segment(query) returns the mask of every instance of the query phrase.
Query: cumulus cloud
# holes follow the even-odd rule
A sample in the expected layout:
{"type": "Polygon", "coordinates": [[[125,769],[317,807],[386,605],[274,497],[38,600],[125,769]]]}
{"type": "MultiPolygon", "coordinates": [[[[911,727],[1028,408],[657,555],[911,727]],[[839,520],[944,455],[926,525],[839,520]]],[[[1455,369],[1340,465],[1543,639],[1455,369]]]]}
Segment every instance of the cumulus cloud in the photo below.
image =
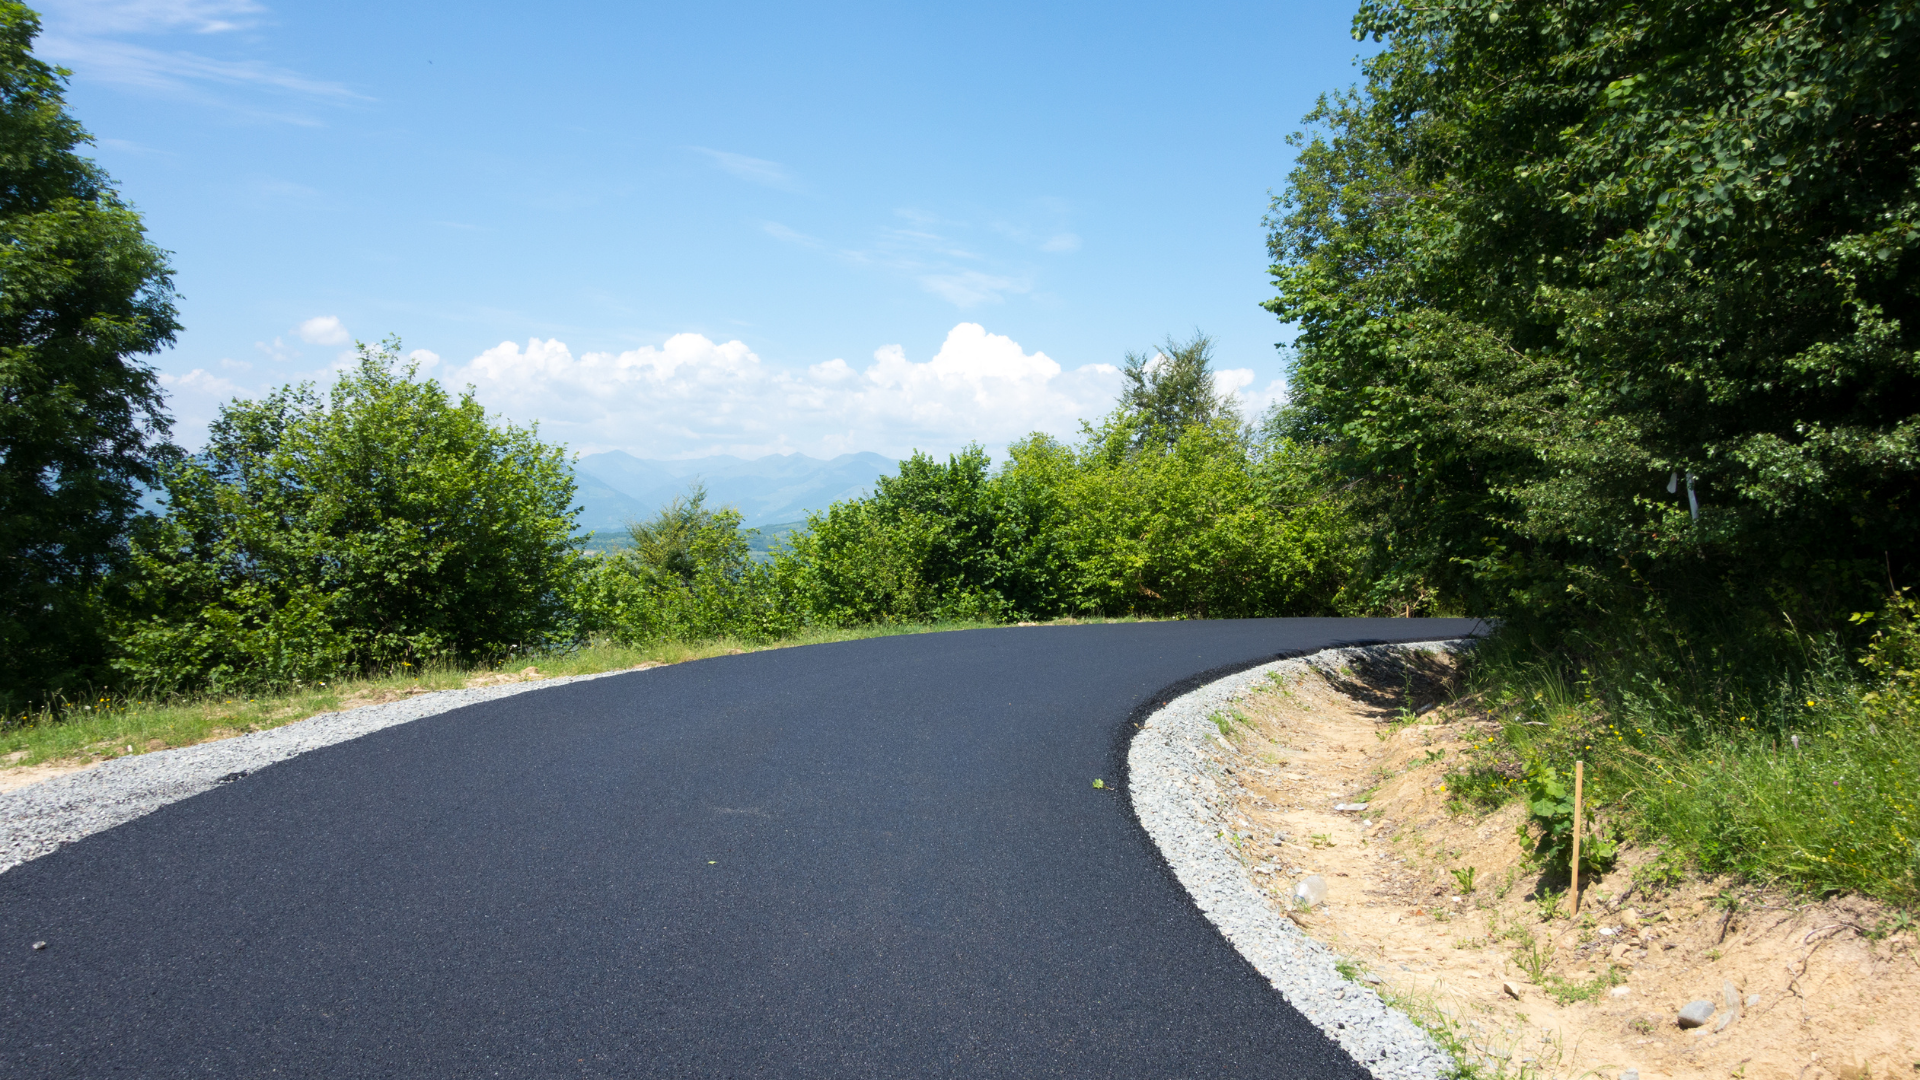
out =
{"type": "Polygon", "coordinates": [[[1041,351],[1028,352],[1009,337],[989,333],[977,322],[955,325],[934,357],[916,362],[898,344],[880,348],[859,368],[838,357],[797,370],[768,365],[741,341],[716,342],[692,332],[623,353],[589,352],[578,355],[558,339],[504,342],[444,375],[449,384],[471,383],[486,406],[522,422],[539,420],[544,434],[583,451],[619,447],[649,458],[727,453],[749,456],[796,451],[822,456],[867,449],[898,457],[916,448],[945,453],[975,440],[994,448],[1038,430],[1071,436],[1081,420],[1109,409],[1119,384],[1117,368],[1102,363],[1067,369],[1041,351]]]}
{"type": "Polygon", "coordinates": [[[351,336],[337,316],[328,315],[315,317],[302,322],[296,329],[296,333],[302,340],[312,344],[332,346],[345,344],[351,340],[351,336]]]}

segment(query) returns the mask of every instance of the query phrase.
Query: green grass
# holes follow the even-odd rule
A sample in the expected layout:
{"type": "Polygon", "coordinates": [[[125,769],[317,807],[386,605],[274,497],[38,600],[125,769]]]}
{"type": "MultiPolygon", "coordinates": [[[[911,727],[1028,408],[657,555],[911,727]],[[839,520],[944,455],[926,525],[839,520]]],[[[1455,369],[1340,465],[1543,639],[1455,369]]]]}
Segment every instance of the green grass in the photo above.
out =
{"type": "Polygon", "coordinates": [[[1549,663],[1490,652],[1476,678],[1502,731],[1475,749],[1470,767],[1447,778],[1456,809],[1491,810],[1520,789],[1504,781],[1517,770],[1540,764],[1568,773],[1574,760],[1587,762],[1587,805],[1602,830],[1661,843],[1666,861],[1635,880],[1655,891],[1671,885],[1683,867],[1815,895],[1856,893],[1906,907],[1920,906],[1920,625],[1912,605],[1900,599],[1877,621],[1881,629],[1865,655],[1848,656],[1832,639],[1804,639],[1799,663],[1754,672],[1697,676],[1686,686],[1684,663],[1567,678],[1549,663]]]}
{"type": "Polygon", "coordinates": [[[1550,975],[1548,983],[1544,988],[1546,993],[1560,1005],[1565,1006],[1580,1002],[1596,1000],[1609,989],[1626,981],[1617,966],[1609,965],[1606,971],[1589,980],[1579,981],[1568,980],[1550,975]]]}
{"type": "MultiPolygon", "coordinates": [[[[531,664],[544,676],[559,677],[623,670],[644,663],[670,664],[729,654],[887,636],[983,628],[999,624],[980,622],[942,622],[811,630],[777,641],[755,642],[723,637],[700,642],[663,642],[634,648],[600,640],[569,651],[519,657],[497,668],[434,665],[277,693],[172,696],[158,699],[93,695],[91,700],[67,701],[58,714],[49,710],[14,718],[0,726],[0,765],[27,766],[56,761],[96,761],[270,728],[390,694],[460,688],[472,677],[494,671],[518,672],[531,664]]],[[[1079,619],[1061,623],[1141,621],[1128,619],[1079,619]]]]}

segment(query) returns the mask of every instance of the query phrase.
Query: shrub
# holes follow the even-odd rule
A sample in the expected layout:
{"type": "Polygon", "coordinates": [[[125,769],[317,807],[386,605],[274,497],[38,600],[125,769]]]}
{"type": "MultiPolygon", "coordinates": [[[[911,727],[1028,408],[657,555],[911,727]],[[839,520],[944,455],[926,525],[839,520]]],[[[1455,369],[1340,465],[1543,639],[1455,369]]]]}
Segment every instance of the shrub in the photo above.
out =
{"type": "Polygon", "coordinates": [[[565,640],[572,632],[565,600],[579,552],[571,536],[573,483],[560,450],[540,442],[535,431],[490,421],[470,393],[456,400],[411,367],[399,368],[397,339],[376,348],[360,346],[359,363],[322,398],[311,385],[284,387],[259,401],[235,401],[222,408],[204,453],[172,464],[163,474],[166,513],[136,534],[114,629],[118,671],[142,684],[174,688],[283,684],[445,658],[470,662],[565,640]]]}

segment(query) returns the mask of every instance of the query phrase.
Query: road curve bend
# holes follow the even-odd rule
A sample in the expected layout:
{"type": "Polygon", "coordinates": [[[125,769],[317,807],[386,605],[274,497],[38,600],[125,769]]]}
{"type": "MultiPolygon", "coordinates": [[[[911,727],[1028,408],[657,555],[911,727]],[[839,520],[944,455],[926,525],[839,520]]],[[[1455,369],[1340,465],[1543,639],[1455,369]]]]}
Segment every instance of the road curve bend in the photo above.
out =
{"type": "Polygon", "coordinates": [[[1010,628],[894,637],[738,655],[560,686],[454,710],[300,755],[0,873],[0,1077],[195,1076],[458,1077],[1364,1077],[1366,1073],[1274,991],[1205,921],[1119,795],[1129,738],[1139,717],[1185,689],[1233,670],[1326,647],[1468,637],[1475,621],[1289,619],[1010,628]]]}

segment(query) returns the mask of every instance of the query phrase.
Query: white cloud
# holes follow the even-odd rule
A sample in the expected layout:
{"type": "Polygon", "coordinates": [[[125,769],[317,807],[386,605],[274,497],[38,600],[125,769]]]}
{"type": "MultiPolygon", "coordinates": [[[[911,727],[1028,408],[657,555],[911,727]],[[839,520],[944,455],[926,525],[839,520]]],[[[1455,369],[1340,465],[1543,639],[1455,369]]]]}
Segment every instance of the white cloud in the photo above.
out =
{"type": "Polygon", "coordinates": [[[780,163],[739,154],[702,147],[691,147],[695,151],[705,156],[717,167],[731,175],[749,182],[776,189],[792,191],[798,186],[788,168],[780,163]]]}
{"type": "Polygon", "coordinates": [[[415,349],[407,354],[407,359],[417,365],[418,370],[423,374],[429,373],[440,363],[442,358],[436,353],[426,349],[415,349]]]}
{"type": "Polygon", "coordinates": [[[36,43],[36,54],[72,69],[79,78],[126,86],[294,123],[313,124],[309,117],[278,115],[222,98],[213,88],[270,93],[285,98],[341,103],[370,100],[341,84],[309,77],[258,59],[209,56],[186,50],[161,48],[127,39],[187,33],[206,38],[254,26],[267,9],[250,0],[52,0],[46,4],[45,30],[36,43]]]}
{"type": "Polygon", "coordinates": [[[241,387],[229,379],[213,374],[202,368],[196,368],[184,375],[171,375],[163,372],[159,374],[159,382],[169,393],[169,397],[188,394],[201,398],[217,397],[223,400],[238,396],[245,396],[241,387]]]}
{"type": "Polygon", "coordinates": [[[270,359],[279,362],[288,362],[298,358],[301,354],[298,349],[285,343],[282,338],[276,336],[271,343],[263,342],[255,342],[255,348],[270,359]]]}
{"type": "Polygon", "coordinates": [[[1077,251],[1081,246],[1081,238],[1073,233],[1060,233],[1050,238],[1041,245],[1041,250],[1050,253],[1066,253],[1077,251]]]}
{"type": "Polygon", "coordinates": [[[1030,291],[1029,285],[1014,279],[970,270],[963,270],[954,272],[921,275],[920,282],[925,290],[941,297],[963,309],[989,302],[1000,303],[1007,292],[1022,293],[1030,291]]]}
{"type": "Polygon", "coordinates": [[[346,344],[352,337],[337,316],[328,315],[311,318],[301,323],[296,329],[296,333],[302,340],[312,344],[332,346],[346,344]]]}
{"type": "Polygon", "coordinates": [[[504,342],[444,376],[450,385],[472,384],[486,405],[521,422],[539,419],[545,436],[584,450],[619,447],[650,458],[727,452],[747,456],[798,450],[822,456],[863,449],[898,456],[916,448],[945,453],[974,440],[995,448],[1037,430],[1070,437],[1081,420],[1106,412],[1118,388],[1117,369],[1101,363],[1068,370],[1042,352],[1027,352],[1010,338],[989,333],[977,323],[959,323],[933,358],[916,363],[897,344],[879,348],[863,370],[837,358],[795,370],[769,366],[740,341],[719,343],[691,332],[623,353],[589,352],[577,356],[558,339],[504,342]]]}
{"type": "Polygon", "coordinates": [[[267,10],[253,0],[43,0],[41,6],[49,16],[70,27],[89,33],[147,33],[171,30],[186,30],[199,33],[218,33],[242,28],[267,10]]]}

